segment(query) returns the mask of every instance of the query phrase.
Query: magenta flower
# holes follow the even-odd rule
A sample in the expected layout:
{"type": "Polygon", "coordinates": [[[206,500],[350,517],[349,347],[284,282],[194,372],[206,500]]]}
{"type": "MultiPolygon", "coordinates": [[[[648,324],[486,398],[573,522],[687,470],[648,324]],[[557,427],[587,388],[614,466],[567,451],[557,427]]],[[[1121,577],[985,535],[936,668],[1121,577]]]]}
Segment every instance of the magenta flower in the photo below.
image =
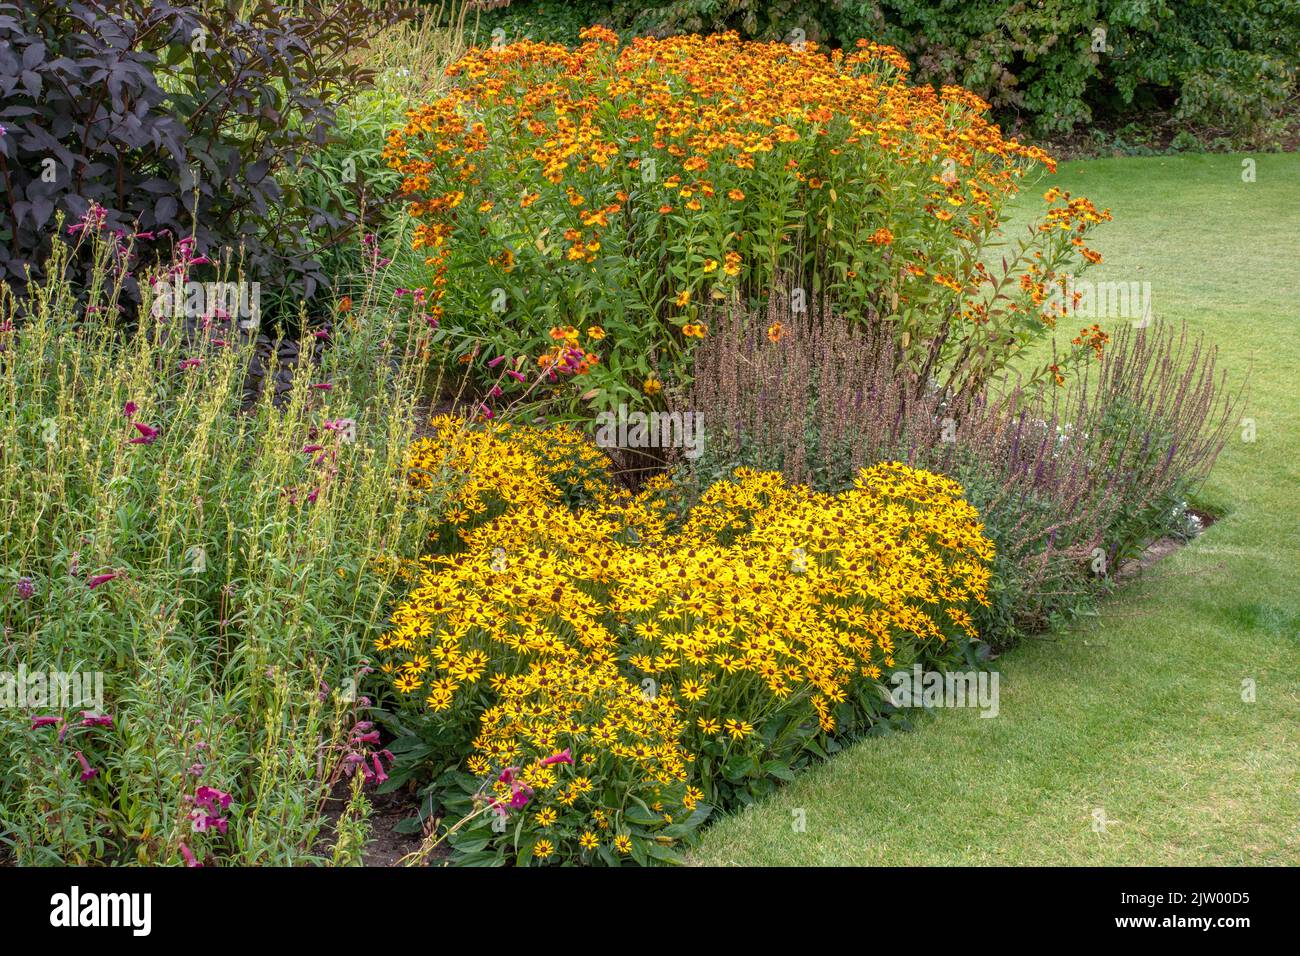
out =
{"type": "Polygon", "coordinates": [[[306,501],[310,503],[315,503],[319,495],[319,488],[314,488],[306,495],[306,501]]]}
{"type": "Polygon", "coordinates": [[[324,383],[313,383],[310,387],[313,389],[323,391],[329,391],[333,389],[333,384],[328,382],[324,383]]]}
{"type": "Polygon", "coordinates": [[[124,405],[123,410],[128,420],[131,419],[138,410],[138,406],[134,401],[128,400],[124,405]]]}
{"type": "Polygon", "coordinates": [[[202,359],[198,357],[194,357],[192,358],[184,359],[179,364],[180,370],[185,370],[197,367],[202,364],[202,359]]]}
{"type": "Polygon", "coordinates": [[[156,439],[158,435],[157,430],[141,422],[132,422],[133,425],[140,434],[139,437],[130,439],[129,443],[134,444],[152,444],[156,439]]]}
{"type": "Polygon", "coordinates": [[[373,764],[375,771],[375,777],[377,782],[382,783],[388,780],[388,776],[385,772],[379,755],[377,754],[373,756],[373,764]]]}
{"type": "Polygon", "coordinates": [[[487,362],[487,367],[495,369],[497,367],[507,358],[503,355],[487,362]]]}
{"type": "Polygon", "coordinates": [[[567,764],[572,765],[574,762],[572,757],[570,747],[543,759],[539,762],[541,767],[547,767],[556,764],[567,764]]]}
{"type": "Polygon", "coordinates": [[[209,786],[203,785],[196,789],[194,799],[196,804],[204,807],[211,813],[216,813],[218,806],[224,811],[229,808],[232,799],[230,794],[209,786]]]}
{"type": "Polygon", "coordinates": [[[519,809],[527,805],[533,793],[533,789],[518,781],[517,776],[519,767],[509,767],[502,770],[498,778],[499,782],[508,784],[511,788],[512,793],[508,806],[513,809],[519,809]]]}
{"type": "Polygon", "coordinates": [[[92,767],[84,756],[81,751],[76,751],[75,755],[83,768],[80,777],[81,782],[87,782],[98,774],[98,770],[92,767]]]}
{"type": "Polygon", "coordinates": [[[494,412],[490,407],[483,403],[480,403],[480,411],[483,418],[490,419],[494,418],[494,412]]]}
{"type": "Polygon", "coordinates": [[[26,576],[19,579],[16,585],[17,595],[24,601],[30,600],[36,592],[31,578],[26,576]]]}
{"type": "MultiPolygon", "coordinates": [[[[306,454],[313,454],[323,450],[325,446],[318,444],[308,444],[302,448],[301,453],[306,454]]],[[[329,425],[327,422],[326,426],[328,429],[329,425]]]]}
{"type": "Polygon", "coordinates": [[[179,846],[182,855],[186,862],[187,868],[197,868],[203,866],[197,859],[192,851],[183,841],[179,846]]]}
{"type": "Polygon", "coordinates": [[[33,730],[48,726],[60,726],[64,723],[64,718],[60,716],[41,716],[32,718],[32,725],[30,729],[33,730]]]}
{"type": "Polygon", "coordinates": [[[82,725],[89,727],[112,727],[113,723],[113,719],[111,715],[98,715],[88,711],[82,711],[82,725]]]}
{"type": "Polygon", "coordinates": [[[88,588],[92,590],[114,579],[119,576],[119,572],[114,571],[92,576],[86,582],[88,588]]]}
{"type": "Polygon", "coordinates": [[[219,833],[224,835],[228,829],[228,818],[205,813],[196,809],[191,814],[193,832],[204,832],[210,829],[216,829],[219,833]]]}
{"type": "Polygon", "coordinates": [[[518,371],[512,369],[508,370],[506,374],[520,382],[524,382],[526,379],[524,375],[518,371]]]}

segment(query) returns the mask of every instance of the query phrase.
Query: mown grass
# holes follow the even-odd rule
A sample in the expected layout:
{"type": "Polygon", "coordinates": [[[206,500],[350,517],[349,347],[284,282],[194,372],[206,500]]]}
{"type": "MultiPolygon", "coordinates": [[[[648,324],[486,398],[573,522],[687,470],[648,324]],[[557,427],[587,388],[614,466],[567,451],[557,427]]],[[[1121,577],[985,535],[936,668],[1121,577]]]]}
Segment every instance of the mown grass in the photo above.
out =
{"type": "Polygon", "coordinates": [[[1242,156],[1186,156],[1065,163],[1053,182],[1111,208],[1116,219],[1093,237],[1107,262],[1088,278],[1151,282],[1156,316],[1186,321],[1217,344],[1233,385],[1249,377],[1249,392],[1240,416],[1255,420],[1254,442],[1235,430],[1199,500],[1226,515],[1207,532],[1105,601],[1098,614],[1024,644],[1001,659],[1001,710],[997,719],[981,719],[976,710],[949,710],[923,720],[915,733],[866,740],[794,782],[769,801],[711,827],[693,860],[702,864],[792,865],[923,864],[1300,864],[1300,521],[1296,517],[1300,414],[1294,379],[1300,366],[1300,256],[1300,155],[1260,155],[1254,183],[1242,182],[1242,156]],[[1242,700],[1247,679],[1256,687],[1254,703],[1242,700]]]}

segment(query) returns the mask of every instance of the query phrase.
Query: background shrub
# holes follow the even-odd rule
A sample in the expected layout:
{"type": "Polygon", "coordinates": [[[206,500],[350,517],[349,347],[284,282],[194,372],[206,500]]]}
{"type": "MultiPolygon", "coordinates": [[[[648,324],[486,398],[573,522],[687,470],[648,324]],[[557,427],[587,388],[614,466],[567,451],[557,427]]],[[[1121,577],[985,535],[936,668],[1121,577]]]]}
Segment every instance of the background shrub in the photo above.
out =
{"type": "MultiPolygon", "coordinates": [[[[738,0],[675,0],[665,3],[614,2],[574,4],[590,22],[602,22],[628,34],[736,31],[748,38],[785,41],[801,38],[848,49],[860,37],[896,46],[914,63],[919,82],[962,85],[992,103],[999,120],[1013,127],[1029,126],[1038,134],[1060,133],[1096,121],[1109,123],[1168,110],[1181,124],[1239,135],[1250,133],[1284,111],[1293,111],[1300,32],[1300,8],[1271,0],[1099,0],[1016,3],[1005,0],[738,0]]],[[[537,40],[575,41],[565,3],[518,1],[482,15],[480,33],[499,28],[510,38],[527,35],[537,40]]]]}

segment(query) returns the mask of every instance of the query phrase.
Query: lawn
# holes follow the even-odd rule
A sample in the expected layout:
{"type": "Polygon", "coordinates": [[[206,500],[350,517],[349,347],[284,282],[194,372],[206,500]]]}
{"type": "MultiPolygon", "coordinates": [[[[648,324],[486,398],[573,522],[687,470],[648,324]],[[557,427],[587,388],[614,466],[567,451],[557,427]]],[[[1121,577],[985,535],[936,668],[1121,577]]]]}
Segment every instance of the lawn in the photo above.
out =
{"type": "Polygon", "coordinates": [[[1057,864],[1094,865],[1299,864],[1300,856],[1300,527],[1295,511],[1300,441],[1300,407],[1293,380],[1300,363],[1300,241],[1300,155],[1257,156],[1256,182],[1243,182],[1241,156],[1194,156],[1098,160],[1063,164],[1054,182],[1111,209],[1115,219],[1092,237],[1107,261],[1093,278],[1151,282],[1155,315],[1187,322],[1215,342],[1234,385],[1249,376],[1249,393],[1241,415],[1256,423],[1253,443],[1234,432],[1199,500],[1225,515],[1200,538],[1153,567],[1102,605],[1098,614],[1024,644],[1001,659],[1001,714],[982,720],[976,710],[948,710],[922,721],[915,733],[867,739],[791,783],[774,798],[711,827],[694,858],[700,864],[791,865],[1057,864]],[[1245,681],[1254,681],[1255,702],[1242,700],[1245,681]]]}

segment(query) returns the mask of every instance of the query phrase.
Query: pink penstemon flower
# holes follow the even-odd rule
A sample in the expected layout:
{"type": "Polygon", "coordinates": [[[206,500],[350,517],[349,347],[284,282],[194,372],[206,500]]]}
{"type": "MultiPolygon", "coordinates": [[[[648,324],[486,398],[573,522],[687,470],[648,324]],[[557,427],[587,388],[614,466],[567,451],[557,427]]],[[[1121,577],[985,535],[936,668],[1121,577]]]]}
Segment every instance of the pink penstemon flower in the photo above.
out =
{"type": "Polygon", "coordinates": [[[99,771],[91,766],[81,751],[78,750],[74,753],[82,768],[82,772],[80,776],[81,783],[87,782],[94,777],[98,775],[99,771]]]}
{"type": "Polygon", "coordinates": [[[87,579],[86,584],[89,590],[93,590],[110,581],[119,576],[120,572],[114,571],[95,575],[87,579]]]}
{"type": "Polygon", "coordinates": [[[571,765],[574,763],[570,748],[565,748],[564,750],[551,755],[539,761],[540,766],[545,767],[557,764],[567,764],[571,765]]]}
{"type": "Polygon", "coordinates": [[[196,789],[194,799],[196,803],[204,806],[211,810],[215,810],[218,806],[223,810],[228,809],[232,801],[232,796],[228,793],[207,785],[202,785],[196,789]]]}
{"type": "Polygon", "coordinates": [[[223,835],[228,831],[228,817],[205,813],[201,810],[196,809],[191,812],[192,828],[194,832],[204,832],[215,829],[219,833],[223,835]]]}
{"type": "MultiPolygon", "coordinates": [[[[528,804],[534,792],[534,789],[519,781],[517,776],[520,768],[516,767],[509,767],[502,770],[498,778],[498,782],[508,784],[511,788],[511,796],[506,805],[511,809],[520,809],[528,804]]],[[[501,801],[494,801],[492,805],[494,809],[500,806],[501,801]]]]}
{"type": "Polygon", "coordinates": [[[141,422],[132,422],[132,424],[139,433],[138,437],[129,440],[129,444],[152,444],[158,436],[158,430],[141,422]]]}

